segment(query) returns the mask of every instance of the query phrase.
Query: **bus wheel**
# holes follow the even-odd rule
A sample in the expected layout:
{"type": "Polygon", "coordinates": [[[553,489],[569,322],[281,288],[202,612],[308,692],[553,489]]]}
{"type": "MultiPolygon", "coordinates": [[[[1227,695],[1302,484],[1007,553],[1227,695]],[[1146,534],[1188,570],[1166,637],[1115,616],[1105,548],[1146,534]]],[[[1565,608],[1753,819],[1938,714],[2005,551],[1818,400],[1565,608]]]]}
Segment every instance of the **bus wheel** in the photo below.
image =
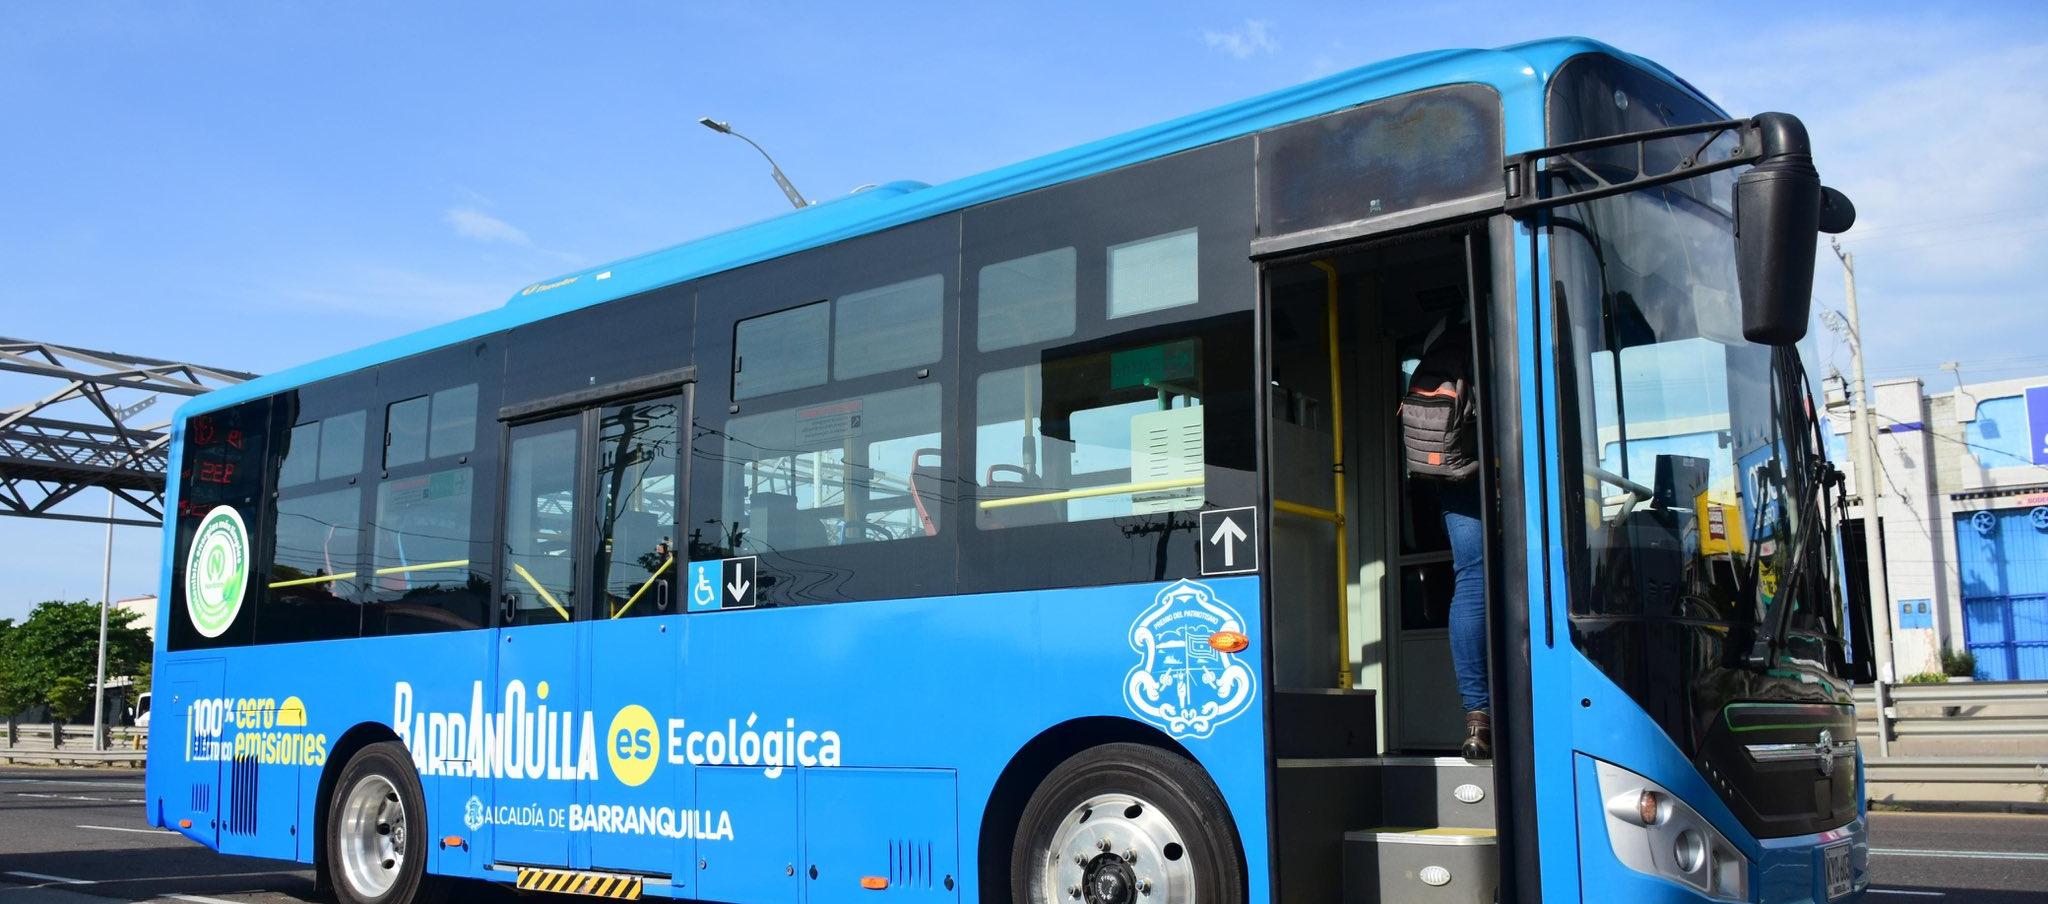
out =
{"type": "Polygon", "coordinates": [[[1012,900],[1040,904],[1238,904],[1246,898],[1242,850],[1220,794],[1202,770],[1182,757],[1145,745],[1117,742],[1083,751],[1058,766],[1032,795],[1021,816],[1011,855],[1012,900]]]}
{"type": "Polygon", "coordinates": [[[427,830],[422,790],[409,755],[397,742],[382,742],[366,746],[348,761],[335,785],[325,828],[325,855],[336,880],[333,888],[341,904],[414,904],[440,900],[444,883],[426,874],[427,830]]]}

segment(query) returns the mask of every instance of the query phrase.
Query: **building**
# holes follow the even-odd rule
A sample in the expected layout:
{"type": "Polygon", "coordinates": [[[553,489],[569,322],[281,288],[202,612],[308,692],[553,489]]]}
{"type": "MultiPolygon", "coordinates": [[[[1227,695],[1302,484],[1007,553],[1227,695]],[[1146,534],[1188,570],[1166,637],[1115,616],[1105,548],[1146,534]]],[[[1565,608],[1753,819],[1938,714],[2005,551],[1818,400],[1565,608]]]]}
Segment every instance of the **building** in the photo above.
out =
{"type": "MultiPolygon", "coordinates": [[[[1886,380],[1871,387],[1877,465],[1875,510],[1880,523],[1897,678],[1941,669],[1940,651],[1967,651],[1975,656],[1977,679],[2048,679],[2048,377],[1959,385],[1954,390],[1930,392],[1919,379],[1886,380]]],[[[1831,454],[1849,475],[1850,519],[1866,518],[1865,476],[1854,473],[1850,409],[1838,384],[1828,390],[1835,440],[1831,454]]],[[[1850,520],[1844,538],[1852,594],[1865,593],[1860,521],[1850,520]]]]}
{"type": "Polygon", "coordinates": [[[129,625],[134,628],[141,629],[154,640],[154,631],[156,623],[158,597],[154,595],[145,595],[115,601],[113,608],[134,612],[138,615],[129,625]]]}

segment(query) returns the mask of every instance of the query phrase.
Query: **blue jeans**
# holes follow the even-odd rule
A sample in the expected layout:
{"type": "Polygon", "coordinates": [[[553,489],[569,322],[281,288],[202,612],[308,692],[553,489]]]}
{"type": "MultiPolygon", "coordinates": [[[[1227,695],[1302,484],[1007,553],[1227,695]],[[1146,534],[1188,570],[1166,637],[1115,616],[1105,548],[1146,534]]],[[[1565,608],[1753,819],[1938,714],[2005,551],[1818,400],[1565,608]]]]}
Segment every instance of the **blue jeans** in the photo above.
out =
{"type": "Polygon", "coordinates": [[[1478,480],[1474,479],[1439,483],[1443,522],[1453,556],[1454,586],[1449,609],[1449,635],[1452,659],[1464,708],[1468,711],[1487,711],[1490,704],[1488,673],[1486,599],[1483,568],[1485,541],[1478,480]]]}

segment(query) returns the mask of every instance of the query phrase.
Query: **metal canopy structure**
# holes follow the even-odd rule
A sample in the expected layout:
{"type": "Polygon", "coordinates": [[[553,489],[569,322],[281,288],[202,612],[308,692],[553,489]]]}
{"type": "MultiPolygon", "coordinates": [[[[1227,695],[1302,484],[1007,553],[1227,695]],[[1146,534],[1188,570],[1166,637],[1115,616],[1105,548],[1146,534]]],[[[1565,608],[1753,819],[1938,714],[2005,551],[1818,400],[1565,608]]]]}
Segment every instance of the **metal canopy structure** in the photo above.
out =
{"type": "Polygon", "coordinates": [[[161,524],[166,479],[171,405],[155,410],[162,396],[193,396],[254,378],[254,374],[28,340],[0,337],[0,372],[42,378],[34,381],[12,380],[7,385],[57,386],[31,401],[0,410],[0,515],[155,527],[161,524]],[[104,515],[58,511],[61,504],[94,486],[107,488],[123,505],[104,515]]]}

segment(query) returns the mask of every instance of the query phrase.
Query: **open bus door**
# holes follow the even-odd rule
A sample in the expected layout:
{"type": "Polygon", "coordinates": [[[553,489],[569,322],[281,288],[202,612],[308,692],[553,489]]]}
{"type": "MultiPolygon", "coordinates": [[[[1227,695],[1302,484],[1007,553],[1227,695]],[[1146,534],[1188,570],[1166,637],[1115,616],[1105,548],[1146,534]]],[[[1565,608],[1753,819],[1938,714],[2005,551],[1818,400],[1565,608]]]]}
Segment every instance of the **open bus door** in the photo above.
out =
{"type": "Polygon", "coordinates": [[[1269,566],[1279,889],[1284,900],[1396,901],[1427,893],[1436,900],[1494,901],[1498,865],[1493,763],[1457,757],[1465,726],[1450,646],[1452,555],[1444,527],[1441,485],[1405,472],[1397,414],[1406,380],[1425,346],[1446,324],[1470,321],[1483,290],[1486,233],[1478,224],[1411,237],[1391,238],[1265,265],[1263,301],[1272,562],[1269,566]]]}

